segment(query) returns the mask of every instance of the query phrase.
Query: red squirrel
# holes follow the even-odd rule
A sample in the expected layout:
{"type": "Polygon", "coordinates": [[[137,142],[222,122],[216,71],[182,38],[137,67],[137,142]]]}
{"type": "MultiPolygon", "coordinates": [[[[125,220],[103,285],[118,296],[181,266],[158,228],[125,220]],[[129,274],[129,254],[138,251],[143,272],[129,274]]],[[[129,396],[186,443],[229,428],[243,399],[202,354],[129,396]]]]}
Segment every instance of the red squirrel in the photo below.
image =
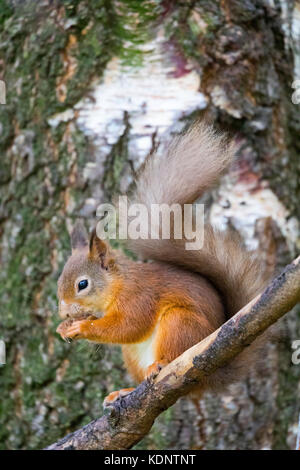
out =
{"type": "MultiPolygon", "coordinates": [[[[137,262],[115,252],[106,241],[98,238],[95,229],[89,239],[83,226],[76,225],[71,236],[72,254],[68,260],[58,281],[59,313],[63,321],[56,331],[65,339],[84,339],[99,343],[116,343],[121,345],[125,364],[132,377],[138,382],[156,376],[159,370],[186,350],[212,333],[262,290],[266,281],[266,273],[254,255],[244,248],[239,237],[231,231],[219,231],[207,223],[204,227],[204,246],[198,250],[186,250],[186,239],[161,239],[128,239],[129,249],[138,256],[153,261],[148,263],[137,262]],[[88,318],[82,317],[90,313],[88,318]]],[[[142,204],[148,208],[153,204],[191,204],[212,186],[233,160],[236,149],[234,144],[205,124],[198,124],[182,135],[174,139],[162,155],[155,153],[147,158],[137,177],[134,190],[129,197],[130,202],[142,204]]],[[[195,389],[200,392],[207,388],[214,389],[223,387],[240,376],[240,371],[249,369],[249,358],[255,360],[255,343],[232,362],[215,373],[195,389]]],[[[111,393],[105,400],[106,406],[134,389],[124,389],[111,393]]]]}

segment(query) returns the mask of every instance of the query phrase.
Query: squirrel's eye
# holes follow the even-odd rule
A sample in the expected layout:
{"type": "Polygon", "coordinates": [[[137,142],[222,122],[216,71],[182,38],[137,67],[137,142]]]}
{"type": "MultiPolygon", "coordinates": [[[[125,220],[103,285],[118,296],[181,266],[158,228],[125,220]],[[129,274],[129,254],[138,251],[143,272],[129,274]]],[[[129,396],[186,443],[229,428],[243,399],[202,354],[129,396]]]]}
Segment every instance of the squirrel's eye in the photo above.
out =
{"type": "Polygon", "coordinates": [[[78,290],[80,291],[84,289],[88,286],[88,280],[84,279],[86,280],[81,280],[78,284],[78,290]]]}

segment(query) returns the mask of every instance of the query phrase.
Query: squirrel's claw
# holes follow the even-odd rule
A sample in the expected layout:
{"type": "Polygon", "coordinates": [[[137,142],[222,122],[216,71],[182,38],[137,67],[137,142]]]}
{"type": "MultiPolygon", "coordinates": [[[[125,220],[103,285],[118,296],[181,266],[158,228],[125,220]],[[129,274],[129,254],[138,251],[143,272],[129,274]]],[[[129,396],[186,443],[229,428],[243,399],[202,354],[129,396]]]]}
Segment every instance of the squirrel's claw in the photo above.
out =
{"type": "Polygon", "coordinates": [[[167,362],[163,360],[161,361],[157,361],[150,365],[147,369],[145,375],[145,379],[149,381],[150,382],[156,378],[164,366],[167,365],[167,362]]]}
{"type": "Polygon", "coordinates": [[[71,321],[67,320],[60,324],[56,330],[57,333],[61,336],[63,340],[69,343],[74,339],[78,339],[84,337],[85,326],[86,320],[81,320],[69,322],[71,321]]]}

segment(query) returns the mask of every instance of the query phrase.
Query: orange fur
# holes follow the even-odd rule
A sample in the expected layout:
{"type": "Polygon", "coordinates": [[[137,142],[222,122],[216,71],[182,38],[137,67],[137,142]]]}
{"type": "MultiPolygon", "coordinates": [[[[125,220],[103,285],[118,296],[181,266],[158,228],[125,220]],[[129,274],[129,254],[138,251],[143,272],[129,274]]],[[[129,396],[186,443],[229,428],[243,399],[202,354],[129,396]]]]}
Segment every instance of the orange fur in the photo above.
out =
{"type": "Polygon", "coordinates": [[[106,396],[104,403],[105,406],[109,406],[114,402],[120,398],[122,398],[129,394],[130,392],[134,390],[134,388],[125,388],[118,391],[111,392],[108,396],[106,396]]]}

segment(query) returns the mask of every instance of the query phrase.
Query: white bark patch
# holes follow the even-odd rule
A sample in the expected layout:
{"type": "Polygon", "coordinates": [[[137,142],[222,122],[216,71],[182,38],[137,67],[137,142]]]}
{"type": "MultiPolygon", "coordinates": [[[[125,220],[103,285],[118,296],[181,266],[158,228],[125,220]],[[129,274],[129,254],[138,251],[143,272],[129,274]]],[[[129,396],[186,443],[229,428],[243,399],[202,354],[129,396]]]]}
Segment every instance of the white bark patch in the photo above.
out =
{"type": "Polygon", "coordinates": [[[293,14],[291,29],[293,40],[294,45],[293,49],[294,55],[294,76],[296,79],[300,79],[300,5],[297,3],[295,3],[293,14]]]}
{"type": "Polygon", "coordinates": [[[122,66],[121,60],[116,58],[111,61],[106,68],[103,78],[100,82],[95,84],[92,101],[85,99],[75,107],[79,110],[78,123],[84,132],[94,137],[104,153],[109,153],[112,145],[116,143],[124,131],[124,116],[127,111],[130,127],[130,142],[129,149],[130,157],[139,165],[151,149],[152,143],[152,136],[156,131],[159,138],[177,121],[197,109],[203,109],[206,105],[206,97],[199,91],[200,85],[200,79],[198,74],[192,70],[179,78],[174,78],[175,65],[169,62],[168,58],[162,47],[163,38],[161,37],[143,47],[145,53],[143,65],[139,67],[122,66]]]}
{"type": "Polygon", "coordinates": [[[226,177],[218,191],[217,201],[213,203],[210,213],[210,220],[214,225],[223,230],[228,226],[229,219],[233,225],[242,235],[249,249],[258,249],[258,241],[255,235],[255,225],[257,220],[267,217],[272,217],[277,224],[283,235],[286,239],[291,251],[297,240],[299,233],[299,221],[294,217],[289,218],[289,212],[280,201],[272,190],[261,182],[260,187],[255,187],[256,182],[252,183],[241,181],[234,184],[230,177],[226,177]]]}
{"type": "MultiPolygon", "coordinates": [[[[288,48],[291,47],[293,53],[294,59],[294,79],[300,79],[300,6],[298,2],[294,2],[293,7],[288,0],[280,0],[282,23],[283,29],[285,36],[286,47],[288,48]]],[[[274,8],[274,0],[269,0],[270,5],[274,8]]]]}
{"type": "MultiPolygon", "coordinates": [[[[189,63],[185,69],[185,73],[179,77],[175,77],[176,65],[170,61],[166,51],[163,47],[164,37],[160,36],[153,41],[143,46],[144,58],[142,66],[138,67],[123,66],[120,59],[115,58],[107,65],[103,78],[94,83],[93,91],[91,96],[80,101],[75,107],[78,114],[77,123],[83,132],[90,137],[98,147],[101,154],[105,157],[124,132],[125,128],[124,116],[127,112],[130,128],[129,158],[133,160],[135,166],[138,167],[152,148],[152,136],[157,133],[158,141],[163,140],[162,136],[180,119],[198,109],[206,108],[206,98],[200,91],[200,78],[189,63]]],[[[47,122],[53,126],[74,116],[72,112],[67,111],[54,116],[47,122]]]]}

